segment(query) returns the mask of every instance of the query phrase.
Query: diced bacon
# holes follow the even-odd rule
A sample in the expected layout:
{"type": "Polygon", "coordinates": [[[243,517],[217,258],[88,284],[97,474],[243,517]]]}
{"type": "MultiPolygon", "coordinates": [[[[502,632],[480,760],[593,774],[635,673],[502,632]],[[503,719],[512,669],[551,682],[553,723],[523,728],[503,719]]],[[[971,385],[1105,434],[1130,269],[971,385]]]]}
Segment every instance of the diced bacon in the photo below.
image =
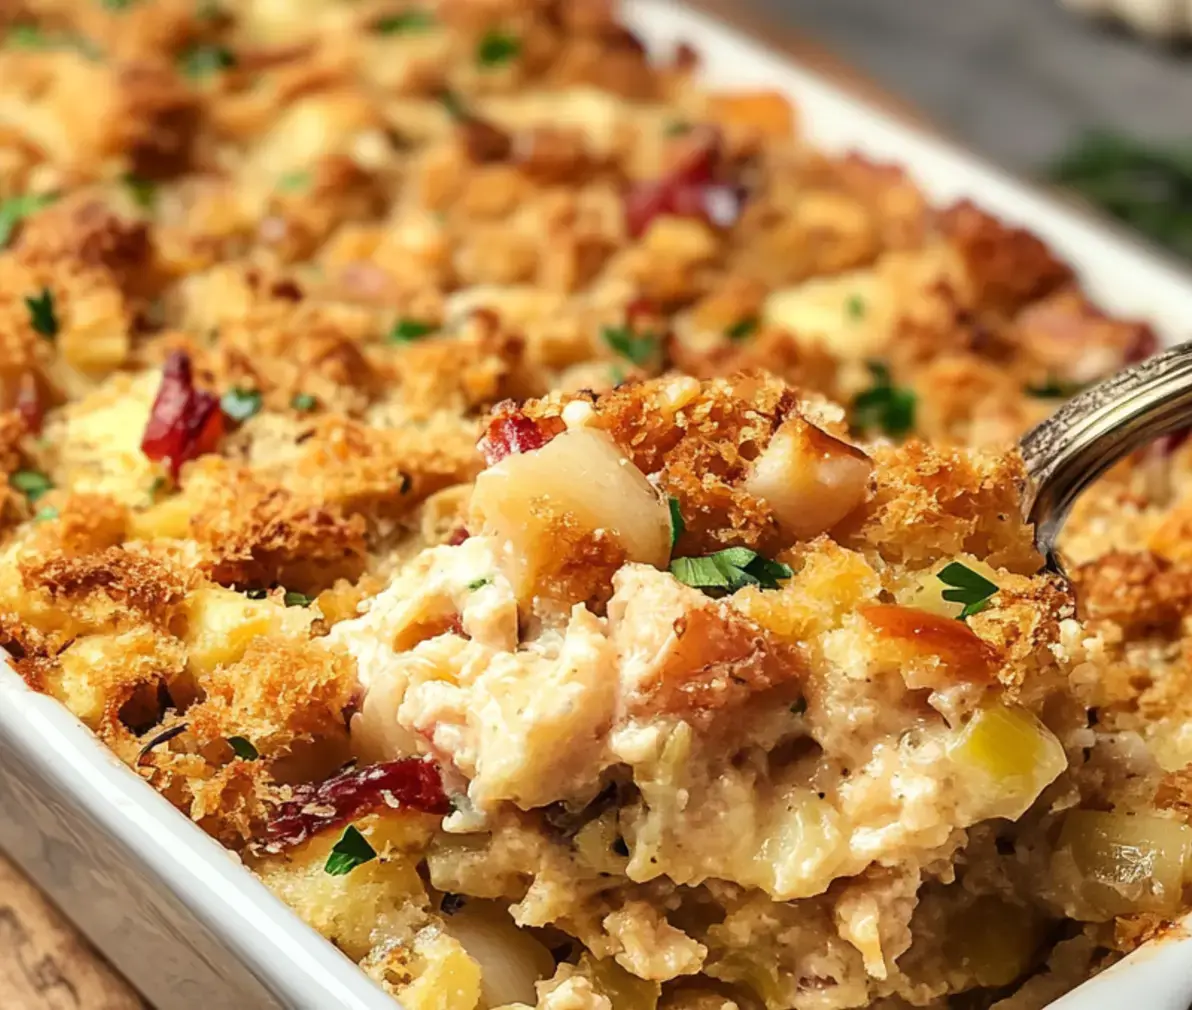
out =
{"type": "Polygon", "coordinates": [[[216,448],[223,434],[223,423],[218,398],[212,392],[195,388],[190,358],[184,351],[174,351],[167,359],[163,368],[162,378],[141,443],[141,449],[149,459],[167,462],[171,475],[176,477],[182,464],[216,448]]]}
{"type": "Polygon", "coordinates": [[[266,847],[273,851],[299,844],[314,835],[395,802],[403,808],[434,814],[447,814],[451,807],[443,788],[438,768],[432,763],[421,758],[404,758],[359,768],[350,768],[322,782],[295,786],[292,799],[282,804],[268,825],[266,847]]]}
{"type": "Polygon", "coordinates": [[[729,228],[740,218],[747,196],[745,188],[730,180],[716,179],[716,170],[721,159],[723,142],[720,132],[714,128],[703,128],[694,139],[689,153],[679,164],[661,179],[634,183],[623,194],[627,229],[633,237],[641,237],[656,217],[666,215],[699,218],[718,228],[729,228]]]}
{"type": "Polygon", "coordinates": [[[31,373],[27,372],[21,375],[18,385],[15,406],[28,432],[35,435],[41,432],[44,416],[44,406],[36,376],[31,373]]]}
{"type": "Polygon", "coordinates": [[[511,401],[506,405],[499,405],[478,447],[488,466],[492,466],[511,454],[528,452],[540,449],[564,429],[561,420],[555,423],[535,421],[514,407],[511,401]]]}

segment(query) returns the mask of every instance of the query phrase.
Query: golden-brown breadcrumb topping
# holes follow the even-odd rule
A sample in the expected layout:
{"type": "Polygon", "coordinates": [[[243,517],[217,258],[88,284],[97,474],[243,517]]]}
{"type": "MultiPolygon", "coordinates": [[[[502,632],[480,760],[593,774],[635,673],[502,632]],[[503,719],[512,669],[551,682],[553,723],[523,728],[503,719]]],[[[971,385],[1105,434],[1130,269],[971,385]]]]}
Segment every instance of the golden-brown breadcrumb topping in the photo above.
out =
{"type": "Polygon", "coordinates": [[[1147,324],[1105,316],[1043,240],[968,203],[932,208],[905,168],[813,149],[788,98],[769,89],[708,91],[690,47],[652,53],[607,0],[15,0],[0,12],[0,642],[27,684],[56,698],[410,1010],[807,1010],[1041,1007],[1141,943],[1177,928],[1191,859],[1192,447],[1175,436],[1121,464],[1082,500],[1064,537],[1070,582],[1045,572],[1021,507],[1027,475],[1013,443],[1076,389],[1156,350],[1147,324]]]}

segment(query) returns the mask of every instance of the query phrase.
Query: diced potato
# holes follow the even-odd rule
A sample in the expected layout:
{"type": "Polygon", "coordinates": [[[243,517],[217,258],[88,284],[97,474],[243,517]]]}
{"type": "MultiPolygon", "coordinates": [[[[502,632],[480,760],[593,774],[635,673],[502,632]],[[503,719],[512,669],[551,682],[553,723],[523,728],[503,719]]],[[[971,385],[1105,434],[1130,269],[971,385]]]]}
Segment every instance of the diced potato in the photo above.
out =
{"type": "Polygon", "coordinates": [[[778,900],[790,900],[822,893],[830,882],[844,855],[844,839],[839,824],[839,815],[831,805],[810,790],[796,789],[787,796],[773,821],[756,859],[767,866],[765,874],[773,873],[773,883],[765,888],[778,900]]]}
{"type": "Polygon", "coordinates": [[[1155,815],[1073,810],[1066,815],[1053,861],[1056,880],[1060,881],[1072,914],[1079,918],[1098,920],[1136,912],[1173,912],[1180,906],[1183,884],[1192,859],[1192,827],[1176,820],[1155,815]]]}
{"type": "Polygon", "coordinates": [[[671,533],[669,509],[643,475],[622,453],[607,433],[583,428],[564,432],[537,451],[510,455],[477,477],[471,507],[474,521],[468,526],[492,532],[508,545],[507,557],[515,570],[509,573],[520,597],[533,588],[538,572],[558,562],[560,523],[566,522],[589,534],[601,531],[615,539],[629,560],[664,568],[669,558],[671,533]]]}
{"type": "Polygon", "coordinates": [[[1016,818],[1022,815],[1043,789],[1067,767],[1067,760],[1060,741],[1032,714],[1024,708],[992,705],[976,712],[948,748],[949,755],[962,775],[971,781],[969,800],[973,805],[970,814],[973,821],[994,817],[1016,818]]]}
{"type": "Polygon", "coordinates": [[[772,508],[784,533],[796,539],[810,539],[832,528],[865,500],[873,464],[864,452],[830,435],[799,417],[785,422],[774,435],[768,446],[753,464],[745,485],[749,493],[766,500],[772,508]]]}
{"type": "Polygon", "coordinates": [[[871,271],[856,271],[825,278],[819,278],[773,292],[764,304],[764,323],[789,330],[802,345],[817,345],[846,360],[860,361],[878,355],[888,338],[883,326],[876,325],[873,303],[878,296],[878,282],[871,271]]]}
{"type": "Polygon", "coordinates": [[[174,539],[186,539],[189,535],[192,506],[185,496],[178,495],[164,500],[141,512],[134,511],[130,514],[129,531],[131,540],[145,540],[161,538],[174,539]]]}
{"type": "Polygon", "coordinates": [[[427,931],[415,938],[414,951],[421,971],[411,984],[399,990],[400,1004],[407,1010],[471,1010],[479,1005],[496,1006],[482,1000],[483,983],[481,967],[456,939],[446,934],[427,931]]]}
{"type": "Polygon", "coordinates": [[[245,595],[220,587],[204,587],[191,593],[187,598],[188,626],[184,640],[188,650],[188,663],[193,672],[207,673],[218,666],[238,661],[254,638],[276,632],[297,636],[302,634],[314,617],[308,608],[285,608],[269,600],[250,600],[245,595]]]}
{"type": "Polygon", "coordinates": [[[498,904],[473,899],[466,902],[461,909],[445,918],[445,929],[480,967],[482,1002],[484,1006],[493,1008],[516,1002],[534,1004],[536,1000],[535,983],[552,975],[555,967],[551,953],[532,934],[517,927],[506,909],[498,904]]]}

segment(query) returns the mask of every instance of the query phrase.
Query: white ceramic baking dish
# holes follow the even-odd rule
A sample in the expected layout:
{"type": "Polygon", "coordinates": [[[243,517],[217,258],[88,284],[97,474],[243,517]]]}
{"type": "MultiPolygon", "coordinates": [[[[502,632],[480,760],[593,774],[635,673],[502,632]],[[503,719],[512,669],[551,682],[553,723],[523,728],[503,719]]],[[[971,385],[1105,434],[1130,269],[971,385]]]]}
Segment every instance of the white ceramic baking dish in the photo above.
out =
{"type": "MultiPolygon", "coordinates": [[[[352,963],[301,922],[228,854],[107,752],[75,718],[53,700],[30,692],[10,668],[0,662],[0,847],[22,866],[159,1010],[273,1010],[393,1010],[393,1004],[352,963]]],[[[685,39],[703,53],[707,76],[717,84],[782,88],[796,98],[806,130],[826,149],[851,149],[906,165],[932,199],[943,202],[966,197],[1039,233],[1076,266],[1096,299],[1116,312],[1147,317],[1168,343],[1183,335],[1192,314],[1192,280],[1149,250],[957,149],[888,118],[755,41],[704,15],[662,0],[627,0],[632,22],[657,52],[685,39]]],[[[1150,945],[1055,1005],[1064,1010],[1188,1010],[1192,1000],[1192,943],[1170,939],[1150,945]]]]}

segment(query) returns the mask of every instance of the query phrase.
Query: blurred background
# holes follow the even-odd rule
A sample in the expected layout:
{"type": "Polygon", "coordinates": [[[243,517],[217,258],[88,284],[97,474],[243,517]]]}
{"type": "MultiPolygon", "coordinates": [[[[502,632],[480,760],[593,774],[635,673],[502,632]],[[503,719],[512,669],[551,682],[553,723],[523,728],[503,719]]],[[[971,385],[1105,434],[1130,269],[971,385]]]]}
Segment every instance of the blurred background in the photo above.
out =
{"type": "Polygon", "coordinates": [[[1057,0],[750,0],[767,15],[786,22],[924,111],[945,133],[1022,174],[1061,182],[1183,257],[1192,258],[1192,0],[1066,0],[1066,7],[1057,0]]]}

